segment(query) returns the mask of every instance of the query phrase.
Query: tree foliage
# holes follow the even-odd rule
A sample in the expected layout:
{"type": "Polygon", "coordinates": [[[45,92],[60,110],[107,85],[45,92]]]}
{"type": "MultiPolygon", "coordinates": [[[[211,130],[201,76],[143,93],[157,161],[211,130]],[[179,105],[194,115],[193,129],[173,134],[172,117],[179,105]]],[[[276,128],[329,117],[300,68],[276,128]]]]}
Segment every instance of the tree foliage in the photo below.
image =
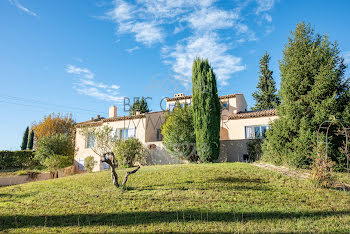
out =
{"type": "Polygon", "coordinates": [[[47,136],[61,134],[65,134],[73,138],[74,134],[74,128],[75,122],[73,119],[71,114],[63,115],[59,113],[57,114],[53,113],[49,115],[44,117],[44,119],[37,123],[33,123],[32,125],[32,129],[34,132],[36,142],[37,141],[41,138],[47,136]]]}
{"type": "Polygon", "coordinates": [[[27,148],[28,139],[29,131],[29,127],[27,127],[23,135],[22,143],[21,146],[21,150],[26,150],[27,148]]]}
{"type": "Polygon", "coordinates": [[[276,93],[277,91],[275,86],[275,82],[272,76],[273,72],[269,68],[269,63],[271,58],[267,52],[266,52],[260,61],[260,72],[259,81],[257,85],[257,91],[252,94],[254,95],[252,95],[255,100],[255,106],[251,109],[255,110],[268,109],[275,108],[280,102],[278,97],[276,93]]]}
{"type": "Polygon", "coordinates": [[[34,132],[35,131],[31,130],[29,136],[28,142],[27,149],[32,150],[34,145],[34,132]]]}
{"type": "Polygon", "coordinates": [[[84,167],[86,168],[88,172],[92,172],[92,171],[94,167],[97,162],[95,161],[93,156],[89,156],[85,158],[84,163],[84,167]]]}
{"type": "Polygon", "coordinates": [[[140,99],[136,99],[136,101],[135,101],[130,109],[130,115],[134,115],[137,113],[135,112],[140,112],[140,114],[144,113],[148,113],[149,111],[148,104],[145,98],[143,97],[140,99]]]}
{"type": "Polygon", "coordinates": [[[208,61],[197,58],[193,61],[192,76],[192,92],[193,114],[193,120],[196,138],[196,146],[197,152],[202,162],[213,162],[218,159],[220,150],[220,127],[221,107],[218,95],[216,80],[216,77],[208,61]]]}
{"type": "Polygon", "coordinates": [[[74,153],[74,145],[72,141],[71,137],[65,134],[59,134],[57,135],[53,135],[45,136],[39,139],[36,145],[35,156],[36,159],[43,165],[45,165],[45,160],[50,157],[56,154],[55,158],[58,155],[66,156],[71,158],[71,159],[73,163],[74,153]]]}
{"type": "MultiPolygon", "coordinates": [[[[280,93],[282,102],[278,107],[277,112],[280,118],[274,121],[271,128],[267,133],[267,140],[264,141],[263,149],[264,153],[263,158],[278,164],[284,163],[296,166],[303,167],[310,165],[312,157],[316,144],[316,133],[319,126],[322,122],[330,118],[343,118],[343,114],[348,107],[350,101],[349,94],[349,82],[343,77],[346,67],[340,54],[337,44],[329,41],[327,36],[323,36],[316,34],[309,24],[300,23],[288,39],[288,43],[285,47],[283,54],[283,58],[280,62],[281,86],[280,93]]],[[[338,141],[334,138],[330,139],[330,151],[337,148],[338,141]]],[[[330,153],[333,160],[337,161],[337,149],[330,153]]]]}
{"type": "Polygon", "coordinates": [[[165,116],[165,121],[161,128],[161,130],[163,137],[163,144],[166,148],[169,153],[183,159],[186,159],[190,161],[196,161],[198,160],[197,156],[195,152],[195,144],[196,140],[193,122],[193,108],[190,106],[184,106],[183,108],[177,103],[172,112],[167,113],[165,116]]]}
{"type": "Polygon", "coordinates": [[[142,144],[138,139],[134,138],[129,138],[126,140],[119,140],[117,141],[115,146],[114,153],[116,157],[118,167],[132,167],[134,166],[136,162],[143,163],[145,162],[145,157],[146,151],[142,144]]]}
{"type": "Polygon", "coordinates": [[[43,164],[45,166],[51,171],[55,171],[59,169],[67,167],[73,165],[73,157],[71,156],[61,155],[53,154],[46,158],[43,164]]]}

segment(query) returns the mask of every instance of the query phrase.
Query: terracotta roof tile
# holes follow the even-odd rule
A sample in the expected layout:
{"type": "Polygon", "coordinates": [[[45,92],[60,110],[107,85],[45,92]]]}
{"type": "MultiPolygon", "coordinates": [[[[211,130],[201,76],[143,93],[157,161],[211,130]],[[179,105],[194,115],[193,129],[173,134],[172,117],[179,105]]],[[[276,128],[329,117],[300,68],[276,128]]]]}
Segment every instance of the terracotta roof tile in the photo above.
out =
{"type": "Polygon", "coordinates": [[[277,112],[276,109],[265,109],[267,110],[262,110],[250,111],[238,112],[240,113],[230,115],[228,119],[230,120],[235,119],[253,118],[262,117],[273,116],[277,116],[277,112]]]}
{"type": "MultiPolygon", "coordinates": [[[[191,95],[188,95],[180,97],[166,98],[166,101],[175,101],[180,100],[191,99],[192,97],[191,95]]],[[[236,95],[241,95],[239,94],[229,94],[231,95],[227,95],[219,96],[219,99],[223,99],[236,97],[236,95]]]]}
{"type": "Polygon", "coordinates": [[[151,112],[143,114],[128,116],[122,116],[110,118],[97,119],[86,121],[79,123],[76,124],[76,127],[81,127],[90,126],[88,127],[100,126],[105,122],[112,122],[124,120],[128,120],[145,118],[146,114],[150,114],[166,112],[167,111],[158,111],[154,112],[151,112]]]}

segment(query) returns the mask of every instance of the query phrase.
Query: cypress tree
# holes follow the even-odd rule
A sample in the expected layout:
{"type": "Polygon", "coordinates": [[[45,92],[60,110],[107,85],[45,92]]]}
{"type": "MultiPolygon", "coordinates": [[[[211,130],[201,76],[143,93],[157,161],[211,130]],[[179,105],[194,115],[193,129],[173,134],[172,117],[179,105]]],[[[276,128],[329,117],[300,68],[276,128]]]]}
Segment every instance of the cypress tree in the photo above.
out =
{"type": "MultiPolygon", "coordinates": [[[[311,161],[314,148],[317,143],[316,135],[318,127],[322,122],[331,118],[342,118],[344,112],[349,102],[349,88],[348,81],[344,78],[344,74],[346,67],[340,54],[337,44],[329,41],[327,36],[323,36],[316,34],[309,24],[299,23],[289,38],[288,43],[285,47],[283,54],[283,58],[280,62],[281,86],[280,92],[281,98],[281,103],[276,110],[280,118],[274,121],[271,128],[267,133],[267,138],[263,146],[264,153],[263,156],[267,160],[280,164],[284,163],[301,167],[305,167],[309,165],[311,161]]],[[[334,153],[335,151],[329,155],[333,160],[338,161],[334,153]]],[[[335,137],[330,139],[330,145],[335,144],[335,137]]]]}
{"type": "Polygon", "coordinates": [[[217,90],[216,77],[208,61],[197,58],[193,61],[192,78],[192,91],[193,113],[193,120],[196,137],[196,146],[197,152],[202,162],[213,162],[218,159],[220,150],[220,124],[221,108],[217,90]]]}
{"type": "Polygon", "coordinates": [[[32,129],[29,135],[28,146],[27,148],[30,150],[34,149],[33,148],[34,142],[34,132],[32,129]]]}
{"type": "Polygon", "coordinates": [[[259,81],[257,87],[258,90],[252,95],[255,100],[255,107],[252,108],[252,110],[268,109],[275,108],[280,102],[278,97],[276,94],[275,82],[272,76],[273,72],[269,68],[269,63],[271,58],[267,52],[266,52],[260,61],[260,72],[259,81]]]}
{"type": "Polygon", "coordinates": [[[26,150],[27,148],[28,139],[29,131],[29,127],[27,127],[24,133],[21,146],[21,150],[26,150]]]}

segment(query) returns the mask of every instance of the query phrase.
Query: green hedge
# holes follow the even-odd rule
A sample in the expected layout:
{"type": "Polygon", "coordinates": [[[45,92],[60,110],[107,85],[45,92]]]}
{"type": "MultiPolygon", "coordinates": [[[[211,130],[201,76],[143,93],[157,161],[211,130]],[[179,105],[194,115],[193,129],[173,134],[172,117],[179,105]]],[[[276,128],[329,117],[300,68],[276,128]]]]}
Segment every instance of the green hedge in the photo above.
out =
{"type": "Polygon", "coordinates": [[[0,151],[0,169],[4,170],[5,169],[26,168],[27,168],[39,165],[37,161],[37,160],[34,159],[34,151],[30,150],[24,150],[22,151],[0,151]]]}

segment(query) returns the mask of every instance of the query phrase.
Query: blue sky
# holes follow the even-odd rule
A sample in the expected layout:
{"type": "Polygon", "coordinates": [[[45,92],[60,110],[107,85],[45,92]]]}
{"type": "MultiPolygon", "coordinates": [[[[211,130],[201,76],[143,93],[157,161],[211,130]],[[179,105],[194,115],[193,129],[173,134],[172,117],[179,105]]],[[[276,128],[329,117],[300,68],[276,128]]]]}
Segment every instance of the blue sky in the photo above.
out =
{"type": "Polygon", "coordinates": [[[25,127],[51,113],[72,113],[76,121],[85,121],[98,114],[106,116],[110,105],[115,104],[118,108],[118,115],[126,115],[123,111],[123,97],[133,98],[142,96],[151,97],[150,106],[153,111],[160,110],[159,103],[163,97],[170,97],[179,92],[191,93],[191,69],[193,58],[197,56],[209,59],[217,75],[219,94],[244,93],[250,107],[255,103],[250,95],[254,92],[258,78],[258,62],[266,50],[271,54],[271,67],[278,86],[280,81],[278,66],[278,62],[290,31],[294,29],[297,23],[303,21],[310,22],[320,34],[327,33],[332,41],[337,41],[347,62],[350,63],[349,22],[350,1],[300,0],[252,0],[248,1],[234,0],[221,1],[205,0],[153,0],[118,1],[68,0],[53,1],[41,0],[1,0],[0,5],[0,79],[1,83],[0,96],[0,149],[19,149],[25,127]]]}

